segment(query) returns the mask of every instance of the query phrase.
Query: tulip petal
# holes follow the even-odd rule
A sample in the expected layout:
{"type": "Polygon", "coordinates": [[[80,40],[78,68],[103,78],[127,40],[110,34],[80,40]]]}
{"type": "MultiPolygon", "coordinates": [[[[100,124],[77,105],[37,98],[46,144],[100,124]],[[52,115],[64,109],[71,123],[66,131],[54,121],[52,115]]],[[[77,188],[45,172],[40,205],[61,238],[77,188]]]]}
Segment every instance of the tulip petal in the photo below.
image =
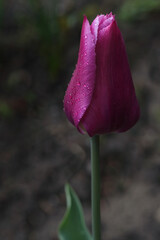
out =
{"type": "Polygon", "coordinates": [[[91,32],[90,24],[89,23],[86,17],[84,17],[82,29],[81,34],[80,46],[77,64],[71,80],[68,86],[64,99],[64,110],[68,118],[78,129],[78,130],[82,132],[82,131],[79,127],[79,125],[80,121],[87,109],[90,104],[92,98],[95,82],[96,65],[95,54],[95,41],[94,36],[91,32]]]}
{"type": "Polygon", "coordinates": [[[114,19],[115,21],[115,17],[116,16],[112,15],[112,13],[105,15],[103,15],[102,21],[101,19],[99,26],[99,30],[98,28],[99,31],[106,27],[108,27],[113,21],[114,19]]]}
{"type": "Polygon", "coordinates": [[[94,20],[91,25],[91,31],[94,36],[95,41],[95,45],[97,41],[98,31],[99,25],[101,21],[104,17],[104,15],[98,15],[94,20]]]}
{"type": "Polygon", "coordinates": [[[99,24],[97,44],[96,45],[96,78],[95,87],[91,103],[81,120],[81,124],[82,124],[90,136],[97,134],[102,134],[104,133],[118,131],[118,132],[125,131],[132,127],[135,124],[139,117],[139,108],[136,97],[129,66],[125,48],[124,42],[115,20],[113,19],[112,23],[105,26],[104,21],[99,24]],[[101,23],[103,26],[100,27],[101,23]]]}

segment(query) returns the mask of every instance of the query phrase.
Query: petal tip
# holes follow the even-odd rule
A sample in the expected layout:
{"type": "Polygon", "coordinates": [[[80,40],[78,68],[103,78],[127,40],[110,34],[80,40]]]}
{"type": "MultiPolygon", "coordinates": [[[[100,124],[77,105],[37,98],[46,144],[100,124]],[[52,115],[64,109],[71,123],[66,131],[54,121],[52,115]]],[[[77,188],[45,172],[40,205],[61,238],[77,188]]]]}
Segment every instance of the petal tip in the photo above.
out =
{"type": "Polygon", "coordinates": [[[83,23],[84,23],[88,22],[89,24],[89,22],[86,15],[83,15],[83,23]]]}

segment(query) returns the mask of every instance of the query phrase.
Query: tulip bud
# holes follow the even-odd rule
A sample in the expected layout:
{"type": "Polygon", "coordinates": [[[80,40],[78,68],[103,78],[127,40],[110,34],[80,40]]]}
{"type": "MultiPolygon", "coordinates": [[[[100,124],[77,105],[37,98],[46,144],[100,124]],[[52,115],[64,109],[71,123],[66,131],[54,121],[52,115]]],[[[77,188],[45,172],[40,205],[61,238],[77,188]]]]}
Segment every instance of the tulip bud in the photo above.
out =
{"type": "Polygon", "coordinates": [[[97,134],[102,134],[110,132],[121,132],[126,131],[132,127],[136,123],[139,118],[140,112],[138,103],[136,97],[125,48],[124,42],[120,31],[115,20],[115,16],[111,13],[106,15],[100,15],[95,18],[91,25],[89,23],[86,17],[84,17],[81,35],[80,45],[77,65],[67,89],[64,99],[64,110],[68,118],[71,122],[82,133],[86,131],[91,137],[97,134]]]}

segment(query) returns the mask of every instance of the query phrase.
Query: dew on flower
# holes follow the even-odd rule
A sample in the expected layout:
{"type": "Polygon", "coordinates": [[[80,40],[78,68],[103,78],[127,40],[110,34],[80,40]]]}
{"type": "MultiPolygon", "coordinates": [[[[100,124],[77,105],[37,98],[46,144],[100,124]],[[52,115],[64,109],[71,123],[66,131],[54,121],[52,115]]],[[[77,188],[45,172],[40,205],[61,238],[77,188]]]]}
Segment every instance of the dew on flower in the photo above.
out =
{"type": "Polygon", "coordinates": [[[86,111],[84,110],[88,109],[86,107],[82,107],[82,110],[86,111]]]}
{"type": "MultiPolygon", "coordinates": [[[[80,57],[83,58],[83,54],[81,54],[80,57]]],[[[81,67],[81,64],[80,65],[81,67]]]]}
{"type": "Polygon", "coordinates": [[[69,95],[70,99],[74,98],[73,97],[72,94],[69,95]]]}
{"type": "Polygon", "coordinates": [[[78,114],[78,113],[76,110],[75,114],[75,118],[78,114]]]}

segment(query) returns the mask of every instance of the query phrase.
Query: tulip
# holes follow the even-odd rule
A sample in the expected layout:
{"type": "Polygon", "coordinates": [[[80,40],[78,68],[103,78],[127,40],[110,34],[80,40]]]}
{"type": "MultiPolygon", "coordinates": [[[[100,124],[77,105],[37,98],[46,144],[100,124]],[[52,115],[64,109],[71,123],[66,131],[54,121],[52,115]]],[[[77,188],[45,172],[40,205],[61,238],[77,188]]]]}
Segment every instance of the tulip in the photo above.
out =
{"type": "Polygon", "coordinates": [[[131,74],[128,61],[123,38],[115,20],[115,16],[111,13],[106,15],[98,15],[90,25],[85,15],[84,18],[82,27],[80,45],[77,64],[64,98],[64,110],[71,123],[82,133],[87,132],[91,137],[98,134],[102,134],[112,132],[124,132],[131,128],[138,120],[140,113],[139,106],[137,100],[131,74]]]}

